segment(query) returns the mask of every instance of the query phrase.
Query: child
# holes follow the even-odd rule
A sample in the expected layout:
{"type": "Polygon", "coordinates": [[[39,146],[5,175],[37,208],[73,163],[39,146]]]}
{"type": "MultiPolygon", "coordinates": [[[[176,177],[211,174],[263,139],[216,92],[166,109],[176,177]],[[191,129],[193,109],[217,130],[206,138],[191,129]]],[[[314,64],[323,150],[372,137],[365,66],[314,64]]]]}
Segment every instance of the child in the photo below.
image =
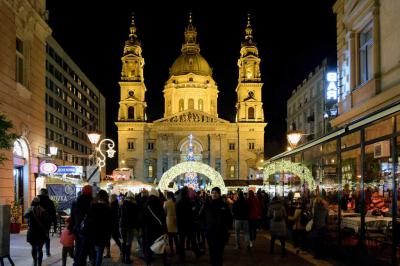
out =
{"type": "Polygon", "coordinates": [[[66,266],[67,256],[68,253],[72,259],[74,256],[74,243],[75,237],[69,227],[69,225],[71,220],[69,217],[66,221],[67,225],[63,230],[61,235],[60,242],[63,246],[62,253],[62,265],[65,266],[66,266]]]}

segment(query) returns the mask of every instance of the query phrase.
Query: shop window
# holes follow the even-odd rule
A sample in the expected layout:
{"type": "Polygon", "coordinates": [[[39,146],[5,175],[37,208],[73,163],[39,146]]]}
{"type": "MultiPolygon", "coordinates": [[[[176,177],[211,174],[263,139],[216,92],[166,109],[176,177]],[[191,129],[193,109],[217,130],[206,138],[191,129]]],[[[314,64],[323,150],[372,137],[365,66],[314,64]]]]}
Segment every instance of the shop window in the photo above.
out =
{"type": "Polygon", "coordinates": [[[377,122],[365,128],[365,139],[366,141],[381,137],[387,135],[389,135],[393,133],[392,118],[388,118],[377,122]]]}
{"type": "Polygon", "coordinates": [[[346,135],[341,138],[341,148],[344,149],[355,145],[359,145],[360,143],[360,131],[357,131],[350,134],[346,135]]]}

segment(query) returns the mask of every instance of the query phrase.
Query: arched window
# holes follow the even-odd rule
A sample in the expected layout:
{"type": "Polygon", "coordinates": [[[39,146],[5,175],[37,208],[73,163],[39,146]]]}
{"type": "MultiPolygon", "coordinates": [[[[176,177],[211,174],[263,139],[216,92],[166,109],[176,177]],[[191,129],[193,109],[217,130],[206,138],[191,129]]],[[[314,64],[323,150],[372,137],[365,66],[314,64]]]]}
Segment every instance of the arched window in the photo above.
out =
{"type": "Polygon", "coordinates": [[[188,104],[188,109],[194,109],[194,100],[193,99],[189,99],[188,104]]]}
{"type": "Polygon", "coordinates": [[[254,115],[254,108],[253,107],[249,107],[248,110],[248,119],[254,119],[255,118],[254,115]]]}
{"type": "Polygon", "coordinates": [[[234,178],[235,176],[235,167],[236,166],[232,165],[230,167],[230,178],[234,178]]]}
{"type": "Polygon", "coordinates": [[[153,167],[154,166],[150,165],[148,167],[148,177],[153,177],[153,167]]]}
{"type": "Polygon", "coordinates": [[[179,112],[184,110],[184,101],[185,100],[181,99],[179,101],[179,112]]]}
{"type": "Polygon", "coordinates": [[[203,101],[204,100],[200,99],[198,101],[198,110],[203,111],[203,101]]]}
{"type": "Polygon", "coordinates": [[[128,119],[134,119],[134,108],[135,107],[132,106],[128,107],[128,119]]]}

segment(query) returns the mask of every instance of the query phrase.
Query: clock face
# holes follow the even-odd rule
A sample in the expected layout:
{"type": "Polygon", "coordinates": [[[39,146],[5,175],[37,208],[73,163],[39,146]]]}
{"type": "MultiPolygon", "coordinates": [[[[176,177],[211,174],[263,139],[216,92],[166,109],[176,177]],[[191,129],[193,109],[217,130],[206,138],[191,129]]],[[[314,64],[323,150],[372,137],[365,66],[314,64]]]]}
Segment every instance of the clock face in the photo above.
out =
{"type": "Polygon", "coordinates": [[[128,92],[128,95],[131,97],[135,96],[134,95],[134,90],[133,92],[132,90],[128,92]]]}
{"type": "Polygon", "coordinates": [[[248,94],[248,95],[250,98],[254,98],[254,92],[253,91],[249,91],[248,94]]]}

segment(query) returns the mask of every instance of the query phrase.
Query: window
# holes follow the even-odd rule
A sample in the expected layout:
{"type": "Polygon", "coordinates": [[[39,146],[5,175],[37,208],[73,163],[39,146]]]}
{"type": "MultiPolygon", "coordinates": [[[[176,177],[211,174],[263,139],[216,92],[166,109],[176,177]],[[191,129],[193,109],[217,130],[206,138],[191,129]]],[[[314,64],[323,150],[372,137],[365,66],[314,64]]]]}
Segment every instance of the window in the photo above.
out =
{"type": "Polygon", "coordinates": [[[153,167],[154,166],[150,165],[148,167],[148,175],[149,177],[153,177],[153,167]]]}
{"type": "Polygon", "coordinates": [[[248,110],[248,119],[254,119],[255,118],[254,115],[254,108],[253,107],[249,107],[248,110]]]}
{"type": "Polygon", "coordinates": [[[194,109],[194,100],[193,99],[189,99],[188,102],[188,109],[194,109]]]}
{"type": "Polygon", "coordinates": [[[135,107],[132,106],[128,107],[128,119],[134,119],[134,108],[135,107]]]}
{"type": "Polygon", "coordinates": [[[255,148],[255,143],[252,141],[248,143],[248,149],[250,150],[254,150],[255,148]]]}
{"type": "Polygon", "coordinates": [[[127,145],[128,143],[128,150],[134,150],[135,148],[135,140],[133,139],[129,139],[126,141],[128,141],[127,145]]]}
{"type": "Polygon", "coordinates": [[[198,101],[198,110],[203,111],[203,101],[204,100],[200,99],[198,101]]]}
{"type": "Polygon", "coordinates": [[[17,82],[23,85],[25,85],[25,77],[24,54],[24,45],[22,40],[18,38],[16,38],[16,67],[15,78],[17,82]]]}
{"type": "Polygon", "coordinates": [[[184,101],[185,100],[181,99],[179,101],[179,112],[183,111],[184,109],[184,101]]]}
{"type": "Polygon", "coordinates": [[[234,178],[235,176],[235,167],[236,166],[232,165],[230,167],[230,178],[234,178]]]}
{"type": "Polygon", "coordinates": [[[373,46],[372,27],[367,25],[367,29],[360,33],[359,38],[359,42],[360,46],[359,48],[359,52],[360,76],[360,84],[364,83],[372,78],[372,63],[373,65],[372,58],[373,54],[372,53],[373,46]]]}
{"type": "Polygon", "coordinates": [[[148,150],[153,150],[154,148],[154,142],[148,142],[147,147],[148,150]]]}
{"type": "Polygon", "coordinates": [[[235,150],[235,143],[229,143],[229,150],[235,150]]]}

